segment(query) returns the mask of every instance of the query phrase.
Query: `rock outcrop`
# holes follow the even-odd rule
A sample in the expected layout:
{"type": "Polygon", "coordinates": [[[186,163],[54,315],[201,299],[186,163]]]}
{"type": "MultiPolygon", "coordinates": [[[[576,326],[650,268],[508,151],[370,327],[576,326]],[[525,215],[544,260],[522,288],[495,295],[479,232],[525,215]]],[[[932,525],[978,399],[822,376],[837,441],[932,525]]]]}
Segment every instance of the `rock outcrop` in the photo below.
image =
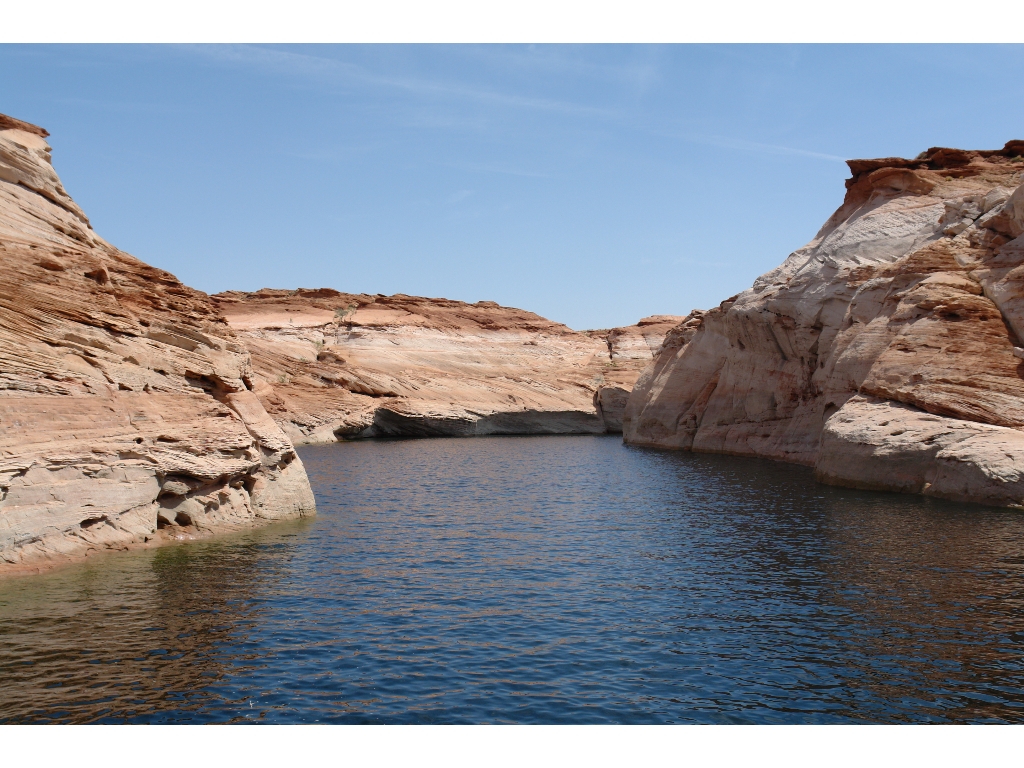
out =
{"type": "Polygon", "coordinates": [[[291,442],[268,415],[251,389],[250,357],[207,295],[188,288],[171,275],[116,249],[94,233],[87,218],[63,188],[51,164],[46,130],[0,115],[0,551],[0,570],[86,555],[92,551],[198,535],[274,519],[314,514],[314,501],[305,472],[291,442]]]}
{"type": "Polygon", "coordinates": [[[1013,506],[1024,506],[1024,256],[1024,142],[1013,141],[1000,150],[974,152],[934,147],[914,159],[852,160],[845,201],[813,240],[744,292],[706,313],[695,313],[668,336],[654,363],[644,372],[630,396],[624,420],[624,440],[633,444],[767,457],[814,466],[821,481],[848,486],[919,493],[950,499],[1013,506]]]}
{"type": "Polygon", "coordinates": [[[594,406],[604,423],[608,432],[621,434],[623,418],[629,395],[640,373],[657,355],[666,336],[684,317],[669,315],[656,315],[641,319],[636,325],[607,330],[585,331],[587,335],[605,342],[608,352],[608,371],[594,395],[594,406]]]}
{"type": "Polygon", "coordinates": [[[254,367],[253,392],[295,444],[325,442],[354,437],[602,433],[619,425],[601,406],[614,392],[627,391],[652,357],[664,334],[680,318],[650,318],[631,328],[581,333],[537,315],[485,301],[474,304],[401,295],[390,296],[341,293],[332,289],[264,290],[253,293],[229,292],[213,296],[218,308],[251,353],[254,367]]]}

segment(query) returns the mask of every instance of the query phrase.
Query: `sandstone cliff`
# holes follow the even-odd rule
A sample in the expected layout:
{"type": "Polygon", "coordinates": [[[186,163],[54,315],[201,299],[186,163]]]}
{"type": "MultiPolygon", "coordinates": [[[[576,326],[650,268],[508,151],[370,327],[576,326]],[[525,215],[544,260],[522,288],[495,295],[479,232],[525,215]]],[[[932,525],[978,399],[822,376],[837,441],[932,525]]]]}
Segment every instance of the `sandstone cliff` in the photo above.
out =
{"type": "Polygon", "coordinates": [[[624,422],[624,439],[634,444],[769,457],[813,466],[822,481],[849,486],[922,493],[950,499],[1018,506],[1024,504],[1024,248],[1024,142],[1015,141],[996,151],[927,150],[915,159],[852,160],[845,201],[813,240],[744,292],[706,313],[695,313],[668,336],[658,357],[640,378],[629,399],[624,422]]]}
{"type": "Polygon", "coordinates": [[[52,167],[46,130],[0,115],[0,463],[0,568],[84,555],[95,550],[152,542],[315,512],[307,477],[290,441],[267,414],[252,391],[250,358],[207,295],[186,287],[172,276],[117,250],[95,234],[84,214],[66,193],[52,167]]]}
{"type": "Polygon", "coordinates": [[[680,318],[656,316],[629,328],[580,333],[532,313],[483,301],[475,304],[419,297],[348,294],[329,289],[288,291],[265,289],[256,293],[228,292],[214,296],[217,306],[253,356],[253,390],[294,443],[326,442],[351,437],[601,433],[620,429],[617,414],[629,389],[664,337],[680,318]]]}

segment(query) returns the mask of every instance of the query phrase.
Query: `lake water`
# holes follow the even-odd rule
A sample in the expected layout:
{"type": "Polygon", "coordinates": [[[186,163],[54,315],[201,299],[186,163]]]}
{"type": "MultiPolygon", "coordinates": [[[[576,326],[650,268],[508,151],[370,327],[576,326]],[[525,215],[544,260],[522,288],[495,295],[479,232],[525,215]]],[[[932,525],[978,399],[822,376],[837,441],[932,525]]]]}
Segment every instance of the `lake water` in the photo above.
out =
{"type": "Polygon", "coordinates": [[[192,544],[106,556],[48,574],[0,580],[0,722],[671,723],[1024,722],[1024,514],[892,494],[860,492],[817,485],[809,469],[760,460],[644,450],[623,446],[617,437],[505,437],[358,442],[300,449],[318,500],[319,517],[192,544]]]}

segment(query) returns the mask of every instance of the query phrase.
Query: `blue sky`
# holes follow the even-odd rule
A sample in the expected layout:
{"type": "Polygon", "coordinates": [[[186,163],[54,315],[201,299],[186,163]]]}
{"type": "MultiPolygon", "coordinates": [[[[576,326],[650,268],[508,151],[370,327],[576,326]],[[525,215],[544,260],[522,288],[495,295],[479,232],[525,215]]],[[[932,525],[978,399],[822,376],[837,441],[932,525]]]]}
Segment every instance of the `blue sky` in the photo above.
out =
{"type": "Polygon", "coordinates": [[[351,292],[422,295],[520,306],[579,329],[629,324],[643,316],[709,307],[742,290],[808,240],[843,199],[846,157],[913,156],[930,146],[995,148],[1024,135],[1024,46],[65,46],[0,46],[0,111],[49,128],[56,169],[99,233],[119,247],[205,291],[328,286],[351,292]]]}

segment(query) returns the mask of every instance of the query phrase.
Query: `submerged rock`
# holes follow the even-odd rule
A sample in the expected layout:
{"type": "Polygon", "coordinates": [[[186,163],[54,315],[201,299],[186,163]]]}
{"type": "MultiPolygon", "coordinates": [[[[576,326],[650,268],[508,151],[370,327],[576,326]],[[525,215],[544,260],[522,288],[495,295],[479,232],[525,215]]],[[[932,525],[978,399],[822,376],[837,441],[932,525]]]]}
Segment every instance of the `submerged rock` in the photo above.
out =
{"type": "Polygon", "coordinates": [[[290,442],[250,390],[253,375],[249,355],[207,295],[113,247],[96,234],[53,170],[44,129],[0,115],[0,433],[0,567],[26,566],[110,549],[250,525],[266,520],[314,514],[315,506],[305,471],[290,442]]]}
{"type": "Polygon", "coordinates": [[[845,201],[814,239],[745,291],[708,312],[695,315],[667,337],[662,350],[632,391],[624,418],[624,440],[633,444],[767,457],[814,466],[820,480],[834,484],[920,493],[951,499],[1015,506],[1024,505],[1024,343],[1024,142],[1013,141],[1000,150],[973,151],[933,148],[914,159],[852,160],[845,201]]]}

